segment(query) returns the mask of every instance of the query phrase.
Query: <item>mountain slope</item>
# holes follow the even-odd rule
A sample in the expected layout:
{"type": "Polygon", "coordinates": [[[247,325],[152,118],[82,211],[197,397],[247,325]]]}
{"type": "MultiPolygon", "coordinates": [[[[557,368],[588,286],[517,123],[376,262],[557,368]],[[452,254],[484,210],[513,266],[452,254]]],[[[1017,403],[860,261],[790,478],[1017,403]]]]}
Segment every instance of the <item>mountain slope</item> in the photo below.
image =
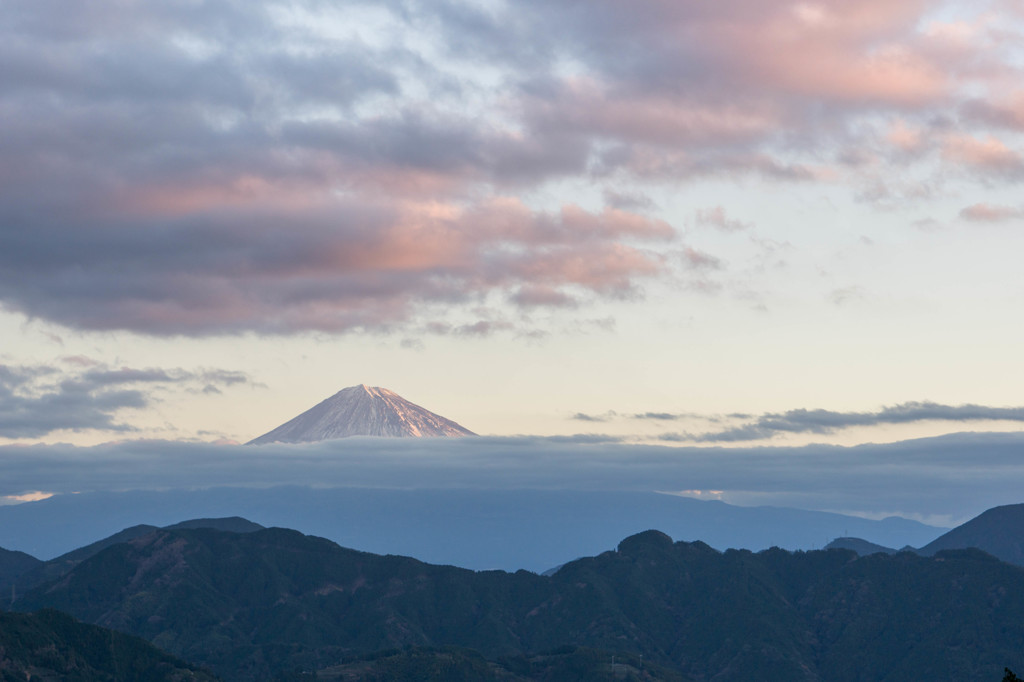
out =
{"type": "Polygon", "coordinates": [[[201,518],[188,520],[163,527],[168,530],[204,528],[236,533],[245,533],[263,530],[265,527],[241,517],[235,516],[223,518],[201,518]]]}
{"type": "Polygon", "coordinates": [[[789,553],[782,550],[717,552],[704,544],[677,542],[654,530],[623,539],[616,551],[571,562],[550,578],[528,573],[478,572],[344,549],[325,540],[278,528],[243,534],[193,529],[156,532],[109,548],[83,562],[62,579],[27,594],[22,607],[52,606],[93,622],[139,635],[176,655],[209,665],[228,679],[267,679],[284,670],[317,670],[339,665],[363,653],[409,646],[457,646],[476,650],[492,660],[576,645],[639,656],[690,679],[810,681],[999,679],[1004,666],[1023,669],[1024,571],[978,551],[943,552],[934,559],[907,553],[861,557],[844,550],[789,553]]]}
{"type": "Polygon", "coordinates": [[[5,603],[4,596],[17,577],[43,565],[42,561],[24,552],[7,550],[0,547],[0,603],[5,603]]]}
{"type": "MultiPolygon", "coordinates": [[[[372,682],[531,682],[573,681],[578,682],[687,682],[678,672],[655,665],[638,656],[579,647],[565,647],[538,655],[506,657],[490,662],[477,652],[455,647],[415,647],[406,649],[379,652],[356,658],[349,662],[317,671],[317,679],[372,682]]],[[[307,680],[309,675],[297,674],[287,680],[307,680]]]]}
{"type": "Polygon", "coordinates": [[[946,549],[978,548],[1006,562],[1024,567],[1024,504],[1016,504],[996,507],[988,510],[971,520],[951,530],[918,550],[921,554],[929,556],[946,549]]]}
{"type": "MultiPolygon", "coordinates": [[[[24,562],[22,571],[16,574],[13,569],[5,582],[0,574],[0,587],[8,588],[13,584],[21,591],[58,578],[66,574],[83,561],[97,554],[108,547],[127,542],[161,529],[156,526],[145,524],[140,524],[125,529],[98,541],[71,551],[45,562],[29,557],[36,563],[24,562]]],[[[243,533],[263,529],[263,526],[239,517],[206,518],[183,521],[165,528],[170,530],[184,528],[209,528],[230,532],[243,533]]]]}
{"type": "Polygon", "coordinates": [[[0,677],[4,680],[62,680],[68,682],[134,682],[138,680],[150,680],[154,682],[173,682],[189,680],[193,682],[214,681],[214,677],[158,650],[147,642],[136,637],[81,623],[65,614],[50,609],[34,614],[0,612],[0,677]]]}
{"type": "Polygon", "coordinates": [[[356,436],[387,437],[454,437],[476,435],[462,426],[410,402],[388,389],[359,385],[345,389],[269,432],[249,442],[249,445],[276,442],[292,443],[313,442],[356,436]]]}
{"type": "Polygon", "coordinates": [[[892,554],[896,553],[898,550],[854,537],[842,537],[834,540],[824,547],[827,549],[844,549],[854,551],[860,556],[865,556],[877,553],[892,554]]]}

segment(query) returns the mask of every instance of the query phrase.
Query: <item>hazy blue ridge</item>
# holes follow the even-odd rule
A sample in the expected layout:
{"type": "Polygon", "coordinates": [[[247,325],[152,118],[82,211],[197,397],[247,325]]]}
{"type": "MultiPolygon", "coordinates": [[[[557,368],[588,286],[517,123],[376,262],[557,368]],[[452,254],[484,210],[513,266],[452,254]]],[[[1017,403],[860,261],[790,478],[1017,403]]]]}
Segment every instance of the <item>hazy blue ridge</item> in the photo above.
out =
{"type": "Polygon", "coordinates": [[[352,547],[383,554],[401,554],[430,562],[476,569],[530,570],[540,572],[582,556],[593,555],[614,547],[621,538],[651,528],[660,528],[679,540],[701,540],[718,549],[739,548],[759,550],[775,546],[792,550],[820,549],[836,537],[855,536],[887,547],[924,546],[947,530],[896,517],[879,521],[831,513],[772,507],[749,508],[658,493],[549,490],[485,490],[463,489],[409,490],[354,488],[273,487],[268,489],[234,488],[61,495],[45,500],[0,508],[0,547],[23,551],[41,559],[51,559],[135,525],[165,526],[190,518],[241,516],[260,525],[294,528],[352,547]]]}

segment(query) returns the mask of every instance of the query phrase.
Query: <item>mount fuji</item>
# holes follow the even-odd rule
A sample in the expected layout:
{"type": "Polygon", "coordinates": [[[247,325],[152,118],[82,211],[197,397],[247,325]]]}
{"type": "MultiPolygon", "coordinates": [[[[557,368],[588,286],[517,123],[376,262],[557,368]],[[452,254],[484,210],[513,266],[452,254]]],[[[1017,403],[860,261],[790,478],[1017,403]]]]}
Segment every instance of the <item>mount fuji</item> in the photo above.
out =
{"type": "Polygon", "coordinates": [[[389,437],[459,437],[477,435],[457,423],[410,402],[388,389],[363,384],[344,389],[280,426],[248,443],[250,445],[276,442],[291,443],[314,442],[356,436],[389,437]]]}

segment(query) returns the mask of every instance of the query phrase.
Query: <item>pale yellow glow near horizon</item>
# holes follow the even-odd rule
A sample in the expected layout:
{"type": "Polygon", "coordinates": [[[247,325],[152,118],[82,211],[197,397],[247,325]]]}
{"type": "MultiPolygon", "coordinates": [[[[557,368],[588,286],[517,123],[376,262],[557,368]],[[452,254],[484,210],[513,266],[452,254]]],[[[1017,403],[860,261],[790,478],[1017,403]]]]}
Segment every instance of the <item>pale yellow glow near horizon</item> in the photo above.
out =
{"type": "MultiPolygon", "coordinates": [[[[221,339],[152,339],[126,335],[70,333],[35,323],[20,326],[21,345],[9,346],[0,362],[59,366],[61,356],[83,354],[117,367],[220,368],[246,372],[253,383],[223,388],[220,394],[160,392],[147,410],[124,410],[118,417],[140,430],[122,433],[55,432],[43,438],[11,438],[20,442],[67,442],[84,445],[125,438],[147,438],[249,441],[348,386],[360,383],[383,386],[482,435],[562,435],[597,433],[645,439],[667,431],[704,432],[712,428],[705,420],[735,413],[757,414],[802,408],[869,412],[903,402],[927,400],[954,405],[968,403],[1013,407],[1024,374],[1007,360],[1016,351],[1011,337],[979,339],[970,356],[958,351],[964,341],[955,333],[926,344],[927,329],[896,344],[877,338],[827,338],[819,331],[806,343],[798,343],[802,329],[788,327],[789,319],[763,321],[756,333],[720,340],[723,328],[737,323],[737,313],[718,315],[716,329],[666,330],[661,334],[642,328],[629,311],[618,311],[625,320],[615,330],[560,336],[532,343],[508,339],[427,339],[422,350],[402,348],[397,337],[321,337],[263,338],[253,335],[221,339]],[[698,415],[696,419],[677,422],[641,422],[628,416],[648,411],[698,415]],[[609,422],[591,423],[571,419],[575,413],[602,414],[612,410],[621,416],[609,422]],[[60,333],[60,343],[48,337],[60,333]]],[[[1014,423],[925,423],[845,430],[831,435],[779,436],[762,444],[883,442],[963,430],[1018,430],[1014,423]]],[[[11,325],[13,316],[0,314],[0,324],[11,325]]]]}
{"type": "Polygon", "coordinates": [[[32,491],[22,494],[14,495],[0,496],[0,506],[19,504],[27,502],[33,502],[48,499],[54,496],[54,493],[38,491],[32,491]]]}

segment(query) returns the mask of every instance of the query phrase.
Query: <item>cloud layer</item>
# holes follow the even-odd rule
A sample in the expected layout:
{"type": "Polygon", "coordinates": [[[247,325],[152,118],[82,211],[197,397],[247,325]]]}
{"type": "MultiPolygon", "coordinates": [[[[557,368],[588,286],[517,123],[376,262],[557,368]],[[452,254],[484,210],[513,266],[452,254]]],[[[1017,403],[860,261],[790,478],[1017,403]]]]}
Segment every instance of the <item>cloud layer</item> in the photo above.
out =
{"type": "Polygon", "coordinates": [[[581,438],[353,439],[303,445],[232,446],[159,441],[118,443],[86,448],[63,446],[0,446],[0,495],[15,495],[31,491],[59,492],[287,485],[434,489],[455,488],[487,489],[721,491],[724,501],[742,504],[767,504],[874,514],[893,512],[922,516],[941,515],[961,519],[995,505],[1019,502],[1024,476],[1019,454],[1024,443],[1022,434],[981,434],[955,435],[881,445],[760,448],[671,447],[627,445],[591,436],[581,438]]]}
{"type": "MultiPolygon", "coordinates": [[[[796,3],[742,0],[709,3],[609,0],[502,3],[420,2],[349,3],[344,10],[313,0],[278,3],[190,3],[171,0],[77,9],[49,0],[11,0],[0,33],[0,110],[6,131],[0,144],[0,307],[82,329],[126,329],[154,335],[370,330],[410,326],[439,333],[482,322],[490,329],[514,329],[516,316],[539,307],[573,308],[602,299],[635,299],[647,283],[701,263],[662,255],[668,250],[685,251],[675,227],[654,218],[638,183],[684,183],[696,178],[766,178],[773,182],[845,182],[883,187],[909,164],[928,158],[940,171],[987,181],[1017,182],[1024,174],[1018,143],[1024,94],[1011,50],[1018,37],[998,7],[960,21],[939,20],[937,0],[796,3]],[[566,179],[591,186],[606,204],[548,199],[566,179]],[[473,311],[484,302],[501,312],[484,320],[473,311]]],[[[730,231],[747,227],[719,206],[700,213],[699,222],[730,231]]],[[[972,209],[967,219],[990,219],[972,209]]]]}
{"type": "Polygon", "coordinates": [[[955,422],[973,422],[996,421],[1024,422],[1024,407],[991,407],[971,404],[955,406],[945,405],[929,402],[909,402],[871,412],[839,412],[821,409],[798,409],[780,413],[766,413],[747,423],[717,431],[698,434],[664,434],[662,440],[715,443],[720,442],[738,442],[768,439],[783,433],[831,434],[846,428],[892,424],[904,424],[928,421],[955,422]]]}
{"type": "Polygon", "coordinates": [[[657,439],[668,442],[723,443],[767,440],[782,434],[831,434],[850,428],[926,422],[945,422],[953,424],[969,422],[1024,422],[1024,407],[996,407],[972,404],[948,405],[925,401],[916,401],[885,407],[875,412],[841,412],[823,409],[795,409],[780,413],[767,413],[760,415],[735,414],[722,416],[707,416],[689,413],[651,412],[626,415],[613,411],[595,415],[576,412],[570,419],[588,422],[606,422],[625,418],[663,423],[699,420],[725,425],[717,430],[698,433],[684,432],[661,433],[657,439]]]}

